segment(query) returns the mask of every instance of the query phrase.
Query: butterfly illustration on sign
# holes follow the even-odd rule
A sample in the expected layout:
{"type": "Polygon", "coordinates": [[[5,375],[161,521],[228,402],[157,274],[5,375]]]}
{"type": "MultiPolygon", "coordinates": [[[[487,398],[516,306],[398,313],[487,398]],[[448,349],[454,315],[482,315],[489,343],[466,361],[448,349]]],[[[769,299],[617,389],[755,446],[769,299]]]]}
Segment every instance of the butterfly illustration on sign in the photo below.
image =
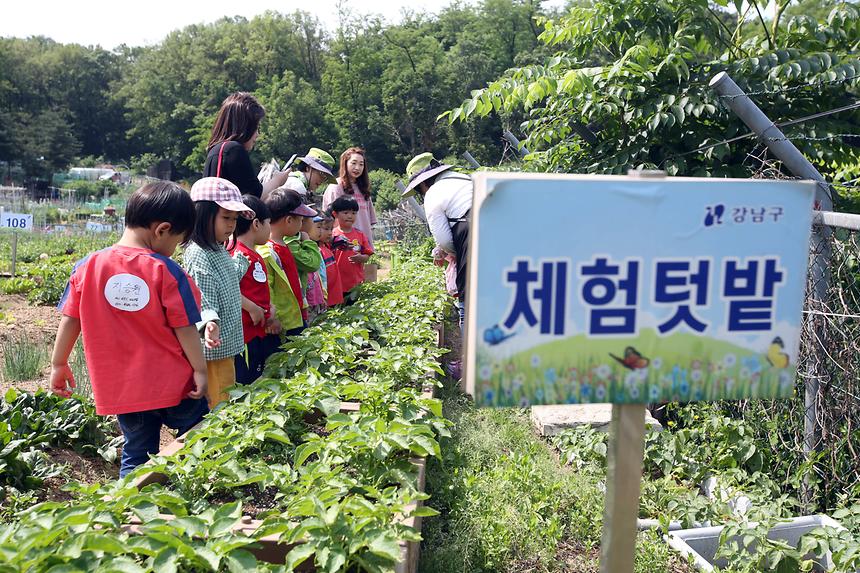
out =
{"type": "Polygon", "coordinates": [[[625,347],[623,358],[610,353],[609,355],[623,366],[631,370],[645,368],[649,365],[650,361],[651,360],[645,357],[632,346],[625,347]]]}
{"type": "Polygon", "coordinates": [[[505,334],[501,327],[497,324],[484,330],[483,338],[486,343],[492,346],[497,345],[506,340],[516,335],[516,332],[505,334]]]}
{"type": "Polygon", "coordinates": [[[789,357],[787,353],[783,352],[784,346],[783,340],[778,336],[773,339],[773,340],[768,349],[766,358],[773,368],[786,368],[789,364],[789,357]]]}

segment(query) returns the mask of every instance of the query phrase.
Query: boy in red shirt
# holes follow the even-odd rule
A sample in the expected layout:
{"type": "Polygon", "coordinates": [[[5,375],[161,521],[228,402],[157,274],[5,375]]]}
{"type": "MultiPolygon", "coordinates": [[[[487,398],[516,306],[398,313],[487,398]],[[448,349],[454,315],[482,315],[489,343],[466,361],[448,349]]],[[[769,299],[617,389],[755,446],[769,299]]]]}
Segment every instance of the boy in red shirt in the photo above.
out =
{"type": "MultiPolygon", "coordinates": [[[[187,240],[195,220],[194,205],[188,193],[171,181],[146,184],[131,195],[126,208],[124,233],[115,245],[87,256],[76,264],[58,307],[63,312],[51,360],[50,389],[57,395],[69,397],[76,384],[67,360],[79,335],[83,336],[84,350],[97,412],[101,415],[116,415],[125,439],[122,453],[120,474],[122,478],[158,451],[162,423],[182,434],[199,422],[208,411],[206,397],[207,371],[196,323],[201,321],[199,292],[193,281],[170,257],[179,243],[187,240]]],[[[204,327],[207,346],[214,347],[221,343],[217,323],[207,322],[204,327]]]]}
{"type": "Polygon", "coordinates": [[[333,245],[335,249],[336,264],[341,279],[344,296],[357,285],[364,282],[364,264],[374,252],[365,235],[353,227],[358,211],[358,205],[356,200],[344,195],[332,202],[330,210],[337,223],[333,231],[333,245]],[[338,236],[343,238],[338,242],[338,236]]]}
{"type": "Polygon", "coordinates": [[[274,317],[271,300],[265,259],[255,250],[257,246],[265,245],[269,239],[271,228],[271,213],[263,201],[255,196],[247,194],[243,196],[243,203],[256,214],[254,220],[238,217],[234,234],[234,242],[229,253],[234,257],[245,257],[249,262],[248,269],[240,281],[240,288],[242,295],[242,323],[245,346],[244,352],[235,357],[236,381],[241,384],[250,384],[261,376],[267,358],[278,349],[280,342],[280,325],[274,317]]]}

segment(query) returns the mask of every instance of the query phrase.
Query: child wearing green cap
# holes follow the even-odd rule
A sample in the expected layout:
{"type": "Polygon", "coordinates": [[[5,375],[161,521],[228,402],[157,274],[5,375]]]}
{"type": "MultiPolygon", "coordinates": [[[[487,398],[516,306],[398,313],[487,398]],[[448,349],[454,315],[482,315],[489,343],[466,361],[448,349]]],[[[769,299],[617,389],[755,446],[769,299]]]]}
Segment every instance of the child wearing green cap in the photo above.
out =
{"type": "Polygon", "coordinates": [[[281,189],[289,189],[295,191],[306,198],[323,184],[335,180],[332,171],[334,164],[334,160],[331,155],[319,148],[310,148],[306,156],[296,159],[297,170],[290,173],[281,189]]]}

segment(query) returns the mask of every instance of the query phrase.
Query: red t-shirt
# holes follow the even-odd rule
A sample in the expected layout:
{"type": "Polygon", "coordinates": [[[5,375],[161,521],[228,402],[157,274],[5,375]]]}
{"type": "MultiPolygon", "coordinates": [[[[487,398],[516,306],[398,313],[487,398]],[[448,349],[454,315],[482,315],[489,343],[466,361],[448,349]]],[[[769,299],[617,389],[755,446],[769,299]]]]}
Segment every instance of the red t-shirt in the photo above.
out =
{"type": "Polygon", "coordinates": [[[351,250],[338,249],[335,253],[337,267],[339,272],[342,285],[342,291],[345,293],[364,281],[364,264],[350,261],[349,257],[355,254],[365,254],[369,255],[373,254],[373,250],[364,234],[353,227],[351,231],[346,233],[337,227],[333,229],[333,236],[343,236],[352,246],[351,250]]]}
{"type": "Polygon", "coordinates": [[[303,296],[298,271],[293,254],[288,246],[277,243],[270,240],[268,243],[273,249],[280,260],[293,292],[300,306],[303,319],[307,322],[308,316],[308,312],[303,303],[303,296]]]}
{"type": "Polygon", "coordinates": [[[336,263],[336,259],[329,246],[323,243],[319,243],[320,251],[326,266],[327,288],[327,297],[326,304],[330,307],[339,304],[343,302],[343,292],[341,278],[336,263]]]}
{"type": "Polygon", "coordinates": [[[242,321],[244,342],[247,343],[255,338],[261,338],[266,336],[265,325],[270,316],[270,309],[271,303],[266,266],[264,259],[253,249],[249,248],[240,242],[236,241],[236,245],[230,252],[232,257],[237,251],[248,257],[250,264],[247,271],[240,281],[240,288],[241,294],[265,310],[265,320],[255,326],[248,311],[242,310],[242,321]]]}
{"type": "Polygon", "coordinates": [[[193,389],[193,370],[173,330],[192,325],[200,320],[200,293],[193,281],[178,264],[169,258],[147,249],[113,245],[109,248],[91,254],[76,264],[58,307],[64,315],[80,319],[86,361],[98,415],[107,415],[137,412],[175,406],[193,389]]]}

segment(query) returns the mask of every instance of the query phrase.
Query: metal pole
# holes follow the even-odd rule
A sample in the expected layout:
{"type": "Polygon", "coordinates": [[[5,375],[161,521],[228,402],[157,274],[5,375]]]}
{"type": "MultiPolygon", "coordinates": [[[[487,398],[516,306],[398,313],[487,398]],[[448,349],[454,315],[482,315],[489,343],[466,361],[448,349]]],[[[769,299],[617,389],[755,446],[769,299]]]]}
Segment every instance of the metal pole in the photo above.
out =
{"type": "Polygon", "coordinates": [[[480,169],[481,166],[470,153],[469,151],[465,151],[462,156],[469,164],[472,168],[476,169],[480,169]]]}
{"type": "MultiPolygon", "coordinates": [[[[417,201],[414,197],[408,197],[405,201],[419,219],[426,224],[427,222],[426,216],[425,212],[423,208],[417,201]]],[[[406,187],[402,182],[398,180],[395,184],[398,190],[402,193],[405,191],[406,187]]]]}
{"type": "Polygon", "coordinates": [[[527,148],[523,147],[521,143],[509,130],[505,130],[501,136],[516,149],[521,158],[523,158],[531,152],[527,148]]]}
{"type": "Polygon", "coordinates": [[[819,172],[781,131],[737,85],[727,73],[721,71],[709,83],[710,87],[723,97],[724,102],[786,166],[790,171],[801,178],[814,180],[819,183],[816,195],[816,209],[828,211],[832,211],[832,189],[819,172]]]}
{"type": "MultiPolygon", "coordinates": [[[[818,183],[815,204],[817,210],[832,211],[832,188],[818,171],[780,130],[737,85],[727,73],[721,72],[710,80],[710,87],[723,97],[724,102],[756,135],[768,148],[794,174],[802,178],[814,180],[818,183]]],[[[805,318],[812,322],[814,356],[805,362],[805,377],[804,454],[807,460],[818,447],[820,439],[817,421],[817,399],[823,376],[819,370],[815,356],[824,356],[825,334],[822,316],[810,315],[805,318]]],[[[830,240],[831,232],[829,226],[813,225],[811,240],[811,260],[809,274],[812,284],[810,304],[814,310],[823,310],[829,288],[829,275],[828,266],[831,256],[830,240]]],[[[811,489],[805,480],[804,500],[808,505],[812,500],[811,489]]]]}

